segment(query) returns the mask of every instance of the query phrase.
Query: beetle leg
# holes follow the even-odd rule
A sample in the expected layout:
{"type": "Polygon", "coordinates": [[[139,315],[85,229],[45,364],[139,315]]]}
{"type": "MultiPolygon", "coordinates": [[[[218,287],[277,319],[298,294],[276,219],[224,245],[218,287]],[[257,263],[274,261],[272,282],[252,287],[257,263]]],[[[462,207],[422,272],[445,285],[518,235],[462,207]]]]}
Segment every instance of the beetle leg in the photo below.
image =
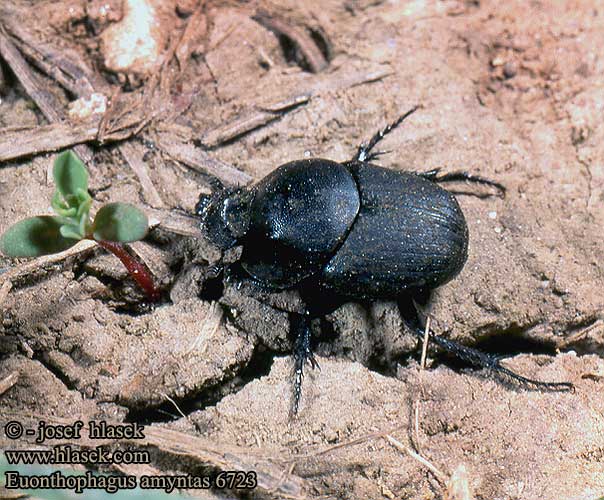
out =
{"type": "Polygon", "coordinates": [[[370,140],[368,143],[364,143],[359,146],[356,154],[352,161],[369,162],[373,159],[377,158],[380,154],[385,154],[382,152],[371,153],[371,150],[388,134],[397,127],[409,116],[422,106],[420,105],[416,105],[401,116],[395,121],[376,133],[370,140]]]}
{"type": "Polygon", "coordinates": [[[464,171],[457,171],[440,175],[440,167],[429,171],[418,173],[418,175],[436,183],[444,182],[465,181],[495,187],[503,197],[505,195],[506,189],[502,184],[482,177],[470,174],[464,171]]]}
{"type": "Polygon", "coordinates": [[[294,346],[294,377],[293,400],[291,411],[291,416],[295,416],[298,412],[302,393],[302,383],[304,376],[304,366],[309,362],[312,368],[320,368],[311,350],[311,319],[309,314],[299,315],[300,321],[296,325],[297,334],[294,346]]]}
{"type": "Polygon", "coordinates": [[[573,384],[568,382],[548,382],[527,378],[507,368],[500,363],[500,357],[487,354],[452,341],[448,339],[435,335],[431,332],[430,338],[440,347],[452,353],[464,361],[492,370],[496,373],[509,377],[523,384],[551,390],[573,390],[573,384]]]}
{"type": "MultiPolygon", "coordinates": [[[[560,391],[574,390],[573,384],[568,382],[546,382],[525,377],[500,364],[500,357],[484,353],[476,349],[471,348],[437,335],[431,329],[429,335],[430,339],[441,348],[453,354],[460,359],[473,365],[489,369],[496,373],[513,379],[524,385],[530,385],[535,387],[549,390],[560,391]]],[[[423,340],[425,336],[425,328],[420,321],[418,311],[414,308],[416,313],[411,317],[403,317],[415,336],[423,340]]],[[[401,307],[401,314],[404,312],[401,307]]],[[[407,307],[404,311],[408,312],[407,307]]]]}

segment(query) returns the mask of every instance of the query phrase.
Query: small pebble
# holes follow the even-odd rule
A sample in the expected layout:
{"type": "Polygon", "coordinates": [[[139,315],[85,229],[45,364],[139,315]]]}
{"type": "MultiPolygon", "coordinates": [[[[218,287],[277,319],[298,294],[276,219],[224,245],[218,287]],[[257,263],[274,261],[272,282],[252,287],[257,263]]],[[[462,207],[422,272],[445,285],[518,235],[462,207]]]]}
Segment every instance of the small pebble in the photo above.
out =
{"type": "Polygon", "coordinates": [[[503,73],[504,77],[508,79],[512,78],[517,75],[518,69],[517,64],[513,62],[506,62],[503,67],[503,73]]]}
{"type": "Polygon", "coordinates": [[[501,66],[505,64],[505,60],[500,56],[498,56],[491,60],[491,63],[492,67],[496,67],[501,66]]]}

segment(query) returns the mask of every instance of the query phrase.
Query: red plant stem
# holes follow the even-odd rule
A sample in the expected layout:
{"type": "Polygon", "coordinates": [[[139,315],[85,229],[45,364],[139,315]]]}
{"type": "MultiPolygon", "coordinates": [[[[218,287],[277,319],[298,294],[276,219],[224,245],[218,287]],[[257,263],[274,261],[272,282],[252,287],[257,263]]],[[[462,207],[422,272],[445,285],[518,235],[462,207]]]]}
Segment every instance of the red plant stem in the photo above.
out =
{"type": "Polygon", "coordinates": [[[151,274],[146,266],[127,251],[123,245],[117,242],[113,242],[100,240],[95,240],[98,244],[118,257],[132,277],[143,290],[151,302],[157,302],[160,298],[160,293],[153,281],[151,274]]]}

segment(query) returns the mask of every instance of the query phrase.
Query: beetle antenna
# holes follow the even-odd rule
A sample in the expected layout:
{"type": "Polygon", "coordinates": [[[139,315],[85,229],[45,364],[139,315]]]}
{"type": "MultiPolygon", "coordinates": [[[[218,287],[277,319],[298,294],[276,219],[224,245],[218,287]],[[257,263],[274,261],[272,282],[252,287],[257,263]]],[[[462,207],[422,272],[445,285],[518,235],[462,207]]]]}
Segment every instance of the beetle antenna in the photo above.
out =
{"type": "Polygon", "coordinates": [[[388,125],[383,129],[379,131],[372,137],[368,143],[361,144],[358,148],[357,153],[353,159],[353,161],[368,162],[384,153],[371,153],[371,150],[388,134],[396,128],[409,116],[423,106],[421,104],[415,106],[409,110],[392,123],[388,125]]]}

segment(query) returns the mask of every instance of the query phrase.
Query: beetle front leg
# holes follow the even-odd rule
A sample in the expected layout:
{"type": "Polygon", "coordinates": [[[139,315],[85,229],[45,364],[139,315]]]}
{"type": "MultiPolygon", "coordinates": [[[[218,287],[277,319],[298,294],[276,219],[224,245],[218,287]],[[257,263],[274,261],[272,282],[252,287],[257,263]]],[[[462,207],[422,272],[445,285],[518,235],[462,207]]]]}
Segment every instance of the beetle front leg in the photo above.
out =
{"type": "Polygon", "coordinates": [[[311,319],[309,314],[295,315],[295,319],[292,317],[292,330],[296,336],[294,344],[293,357],[294,355],[294,376],[293,401],[290,416],[295,417],[298,412],[302,394],[302,385],[304,374],[304,367],[308,361],[312,368],[318,368],[319,366],[312,352],[311,345],[311,339],[312,335],[311,326],[311,319]]]}
{"type": "MultiPolygon", "coordinates": [[[[562,391],[574,390],[573,384],[568,382],[546,382],[525,377],[501,365],[499,357],[487,354],[480,351],[463,345],[435,334],[431,329],[429,335],[430,340],[446,351],[450,352],[460,359],[472,365],[488,369],[500,375],[508,377],[515,380],[523,385],[529,385],[547,390],[562,391]]],[[[399,309],[404,320],[411,329],[413,334],[423,341],[425,335],[425,325],[423,325],[416,307],[410,313],[409,308],[399,304],[399,309]]]]}

